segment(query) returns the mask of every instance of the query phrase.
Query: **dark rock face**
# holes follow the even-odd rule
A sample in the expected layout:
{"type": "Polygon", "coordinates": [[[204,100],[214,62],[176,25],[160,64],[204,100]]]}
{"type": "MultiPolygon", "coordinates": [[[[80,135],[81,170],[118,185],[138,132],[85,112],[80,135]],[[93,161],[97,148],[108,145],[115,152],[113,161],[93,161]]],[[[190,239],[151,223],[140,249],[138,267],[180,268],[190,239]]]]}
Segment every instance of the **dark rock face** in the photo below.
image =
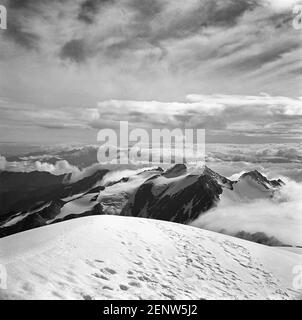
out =
{"type": "Polygon", "coordinates": [[[39,199],[47,201],[47,194],[52,194],[50,201],[59,186],[63,187],[63,182],[65,178],[65,175],[56,176],[46,172],[32,172],[28,173],[18,172],[0,172],[0,218],[9,213],[18,211],[29,210],[28,205],[31,204],[36,203],[39,199]]]}
{"type": "Polygon", "coordinates": [[[82,192],[86,191],[98,182],[109,170],[99,170],[92,175],[74,183],[68,184],[68,175],[55,176],[47,172],[34,172],[26,173],[2,172],[0,175],[0,222],[6,219],[7,216],[16,213],[31,210],[39,203],[46,203],[82,192]]]}
{"type": "Polygon", "coordinates": [[[219,199],[219,195],[223,192],[222,186],[217,181],[206,169],[201,175],[183,175],[185,168],[178,165],[167,171],[161,175],[153,177],[144,183],[137,191],[129,201],[122,211],[121,215],[158,219],[183,223],[187,223],[197,218],[201,213],[205,212],[214,206],[219,199]]]}
{"type": "Polygon", "coordinates": [[[27,173],[25,172],[12,172],[4,171],[0,173],[0,193],[1,193],[19,190],[28,191],[35,189],[40,188],[62,183],[66,175],[53,175],[47,172],[42,172],[36,171],[27,173]]]}
{"type": "MultiPolygon", "coordinates": [[[[217,204],[224,189],[234,190],[234,186],[238,181],[232,181],[226,178],[206,167],[194,174],[187,174],[185,165],[177,165],[172,168],[151,178],[141,185],[135,194],[131,197],[126,205],[122,210],[121,215],[149,218],[158,219],[182,223],[188,223],[195,219],[201,214],[212,208],[217,204]]],[[[273,193],[273,192],[284,184],[280,179],[271,181],[257,171],[252,171],[242,175],[240,179],[244,179],[245,177],[249,177],[258,184],[273,193]]]]}
{"type": "MultiPolygon", "coordinates": [[[[50,221],[56,218],[60,213],[62,208],[67,202],[60,200],[80,193],[89,194],[97,193],[105,188],[101,186],[92,188],[97,182],[101,180],[108,170],[99,170],[92,175],[76,182],[67,184],[68,175],[57,176],[44,172],[18,173],[5,172],[1,173],[4,177],[2,184],[8,181],[7,192],[0,193],[0,201],[5,204],[0,208],[0,238],[8,235],[38,227],[45,225],[50,221]],[[15,223],[5,223],[15,218],[15,223]]],[[[94,208],[88,213],[95,214],[94,208]]],[[[62,220],[67,220],[69,216],[63,218],[62,220]]],[[[82,213],[88,215],[87,211],[82,213]]],[[[94,206],[98,208],[98,203],[94,206]]],[[[79,217],[80,215],[74,215],[79,217]]]]}
{"type": "Polygon", "coordinates": [[[59,201],[54,201],[47,207],[39,211],[29,215],[20,221],[10,226],[6,227],[0,227],[0,238],[14,234],[20,232],[36,228],[50,224],[69,220],[73,219],[87,216],[103,214],[103,209],[101,204],[97,203],[93,206],[91,210],[85,211],[79,214],[71,214],[67,215],[63,218],[59,219],[54,219],[60,214],[62,207],[66,204],[64,201],[58,200],[59,201]]]}

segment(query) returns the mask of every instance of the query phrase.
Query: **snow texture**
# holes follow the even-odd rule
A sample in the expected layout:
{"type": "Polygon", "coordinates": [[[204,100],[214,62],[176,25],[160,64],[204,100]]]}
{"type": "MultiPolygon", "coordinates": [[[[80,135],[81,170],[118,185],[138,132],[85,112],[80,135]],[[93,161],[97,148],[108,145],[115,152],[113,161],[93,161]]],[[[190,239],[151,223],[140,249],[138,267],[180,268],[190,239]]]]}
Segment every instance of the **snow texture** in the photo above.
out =
{"type": "Polygon", "coordinates": [[[209,231],[170,222],[139,218],[112,216],[93,216],[68,221],[27,231],[0,239],[0,263],[6,267],[8,276],[7,283],[7,290],[0,290],[0,299],[156,299],[296,299],[301,294],[292,288],[293,278],[292,267],[302,264],[302,256],[293,252],[265,246],[209,231]]]}

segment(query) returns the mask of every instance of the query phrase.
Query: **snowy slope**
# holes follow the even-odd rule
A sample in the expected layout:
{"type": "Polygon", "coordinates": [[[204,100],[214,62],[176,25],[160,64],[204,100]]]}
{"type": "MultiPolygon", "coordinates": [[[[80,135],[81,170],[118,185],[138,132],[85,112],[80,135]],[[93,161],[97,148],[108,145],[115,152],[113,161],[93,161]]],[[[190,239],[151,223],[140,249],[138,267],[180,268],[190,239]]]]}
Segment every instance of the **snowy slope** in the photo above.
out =
{"type": "Polygon", "coordinates": [[[189,299],[291,299],[300,295],[291,288],[293,279],[292,267],[302,263],[302,256],[297,254],[276,248],[267,247],[228,236],[174,223],[148,219],[114,216],[95,216],[72,220],[28,231],[0,239],[0,263],[6,266],[8,275],[7,290],[0,290],[0,298],[5,299],[21,298],[30,299],[38,298],[43,299],[189,299]]]}

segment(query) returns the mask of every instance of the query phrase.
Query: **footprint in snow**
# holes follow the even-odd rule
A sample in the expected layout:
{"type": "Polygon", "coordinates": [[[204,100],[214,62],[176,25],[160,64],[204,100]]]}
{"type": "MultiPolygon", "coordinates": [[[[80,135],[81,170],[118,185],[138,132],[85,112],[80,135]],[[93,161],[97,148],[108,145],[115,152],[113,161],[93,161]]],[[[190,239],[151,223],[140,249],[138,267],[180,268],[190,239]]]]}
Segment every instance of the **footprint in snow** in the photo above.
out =
{"type": "Polygon", "coordinates": [[[119,286],[121,290],[126,291],[129,289],[127,286],[121,284],[120,286],[119,286]]]}
{"type": "Polygon", "coordinates": [[[94,273],[93,276],[100,279],[104,280],[109,281],[110,279],[101,274],[94,273]]]}
{"type": "Polygon", "coordinates": [[[103,289],[104,290],[108,290],[113,291],[114,289],[108,286],[103,286],[102,290],[103,289]]]}
{"type": "Polygon", "coordinates": [[[117,273],[116,271],[112,269],[107,267],[107,268],[102,269],[100,270],[104,272],[105,270],[105,272],[110,274],[113,275],[117,273]]]}

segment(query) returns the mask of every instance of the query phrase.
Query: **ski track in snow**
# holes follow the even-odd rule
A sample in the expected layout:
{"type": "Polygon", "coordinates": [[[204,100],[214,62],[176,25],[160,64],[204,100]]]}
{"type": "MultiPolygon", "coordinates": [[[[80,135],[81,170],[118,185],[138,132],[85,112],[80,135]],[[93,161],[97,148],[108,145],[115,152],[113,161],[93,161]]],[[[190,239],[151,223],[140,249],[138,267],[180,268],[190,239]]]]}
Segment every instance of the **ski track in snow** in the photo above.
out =
{"type": "Polygon", "coordinates": [[[253,243],[208,231],[173,223],[139,218],[108,216],[82,218],[32,230],[4,238],[0,240],[0,263],[6,266],[8,274],[8,290],[0,290],[1,299],[92,299],[291,299],[299,296],[291,287],[293,265],[302,264],[302,256],[294,253],[253,243]]]}

